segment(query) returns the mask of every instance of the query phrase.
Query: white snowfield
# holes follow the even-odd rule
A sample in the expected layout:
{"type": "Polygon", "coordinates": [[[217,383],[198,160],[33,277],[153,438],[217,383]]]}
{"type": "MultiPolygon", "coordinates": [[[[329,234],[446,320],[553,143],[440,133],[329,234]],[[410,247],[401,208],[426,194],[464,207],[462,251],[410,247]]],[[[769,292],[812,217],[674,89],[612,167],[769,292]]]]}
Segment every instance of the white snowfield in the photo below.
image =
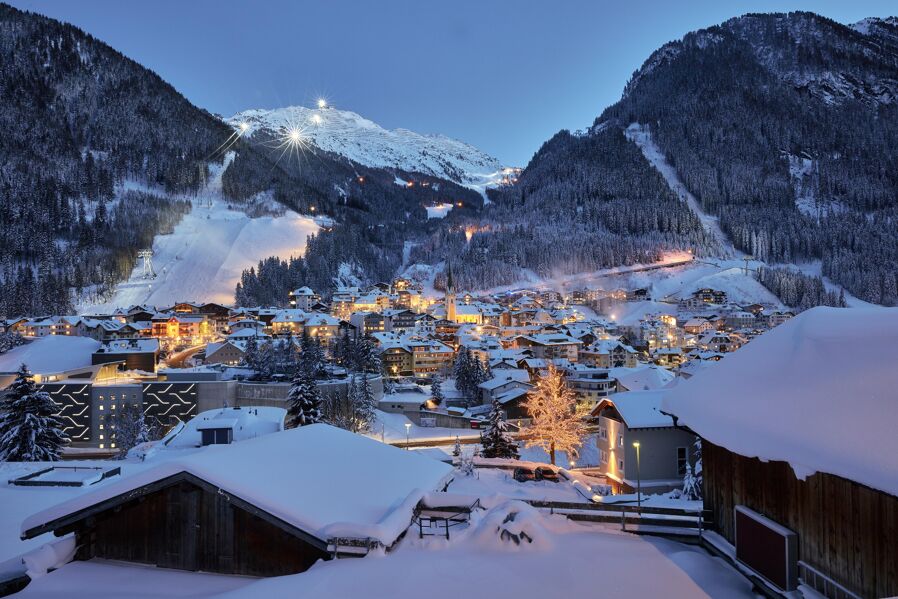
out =
{"type": "Polygon", "coordinates": [[[817,307],[801,314],[761,336],[710,369],[704,370],[669,390],[664,399],[662,410],[677,415],[680,422],[711,442],[739,454],[767,461],[787,461],[800,480],[817,472],[833,474],[898,496],[898,419],[896,345],[898,338],[898,308],[862,308],[846,309],[817,307]]]}
{"type": "Polygon", "coordinates": [[[103,501],[181,472],[192,474],[323,540],[338,536],[375,539],[389,546],[408,527],[415,507],[424,493],[441,489],[451,476],[452,469],[449,465],[324,424],[317,424],[262,436],[230,445],[213,446],[118,480],[26,518],[22,524],[22,532],[72,514],[103,501]]]}
{"type": "Polygon", "coordinates": [[[320,149],[343,156],[362,165],[379,168],[392,168],[435,176],[474,188],[498,182],[502,175],[503,168],[499,161],[469,144],[441,135],[424,135],[404,129],[388,130],[354,112],[332,108],[307,108],[299,105],[270,110],[250,109],[236,114],[227,121],[238,130],[243,123],[248,127],[243,135],[251,138],[257,131],[264,130],[276,136],[294,128],[300,130],[305,138],[320,149]]]}
{"type": "Polygon", "coordinates": [[[150,279],[143,278],[143,264],[139,260],[129,280],[119,285],[113,299],[107,303],[80,307],[82,312],[99,311],[141,304],[165,307],[180,301],[195,301],[233,304],[236,285],[243,270],[257,266],[259,260],[272,256],[287,257],[302,255],[308,236],[317,232],[319,227],[314,219],[289,211],[280,216],[250,217],[238,209],[232,209],[221,193],[221,175],[234,156],[230,153],[222,166],[215,169],[205,190],[191,199],[194,209],[180,221],[171,235],[156,235],[153,246],[153,266],[157,277],[150,279]]]}

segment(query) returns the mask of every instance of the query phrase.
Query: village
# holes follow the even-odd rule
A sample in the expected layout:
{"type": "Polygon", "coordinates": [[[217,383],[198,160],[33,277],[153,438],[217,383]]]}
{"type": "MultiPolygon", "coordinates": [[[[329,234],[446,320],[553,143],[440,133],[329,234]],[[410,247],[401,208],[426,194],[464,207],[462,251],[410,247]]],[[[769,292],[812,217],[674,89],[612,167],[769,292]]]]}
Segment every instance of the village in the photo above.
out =
{"type": "MultiPolygon", "coordinates": [[[[797,590],[854,598],[848,588],[887,589],[891,579],[860,579],[828,541],[829,524],[814,521],[815,502],[823,501],[834,519],[854,507],[839,500],[848,494],[887,514],[894,506],[887,462],[859,470],[865,432],[889,421],[842,423],[843,456],[837,460],[813,457],[827,455],[818,432],[806,432],[805,446],[790,439],[798,430],[831,429],[826,418],[807,418],[863,384],[881,394],[882,379],[856,380],[850,374],[886,360],[880,344],[896,326],[893,310],[815,308],[797,315],[777,305],[733,303],[724,289],[700,288],[659,302],[648,289],[527,289],[479,294],[455,290],[450,264],[445,291],[435,296],[408,279],[336,291],[328,300],[306,286],[292,291],[281,306],[242,308],[190,301],[163,308],[136,306],[106,314],[12,319],[4,322],[0,368],[5,394],[28,385],[50,399],[64,438],[58,462],[8,463],[1,495],[8,508],[1,544],[9,571],[0,589],[38,592],[46,584],[81,584],[103,558],[226,575],[278,576],[303,572],[319,560],[386,552],[399,568],[438,537],[449,543],[474,542],[488,522],[503,518],[496,544],[537,544],[540,533],[559,541],[585,531],[561,526],[553,519],[667,541],[702,560],[702,573],[688,571],[705,593],[732,596],[797,590]],[[366,517],[336,480],[306,502],[284,502],[282,484],[299,498],[302,476],[282,476],[287,453],[317,476],[327,476],[316,455],[324,455],[337,471],[364,469],[353,477],[380,506],[366,517]],[[236,532],[250,525],[237,517],[197,522],[219,535],[184,546],[183,527],[224,509],[255,515],[258,539],[279,539],[273,545],[245,545],[236,532]],[[840,368],[818,368],[808,344],[847,356],[840,368]],[[136,522],[161,517],[173,531],[140,528],[136,522]],[[769,375],[782,362],[795,376],[769,375]],[[739,399],[720,403],[721,388],[739,399]],[[210,492],[229,497],[223,505],[210,492]],[[383,511],[396,500],[402,508],[383,511]]],[[[875,558],[881,543],[873,538],[852,564],[875,558]]],[[[846,531],[845,543],[865,533],[860,526],[846,531]]],[[[873,399],[865,414],[884,410],[873,399]]]]}

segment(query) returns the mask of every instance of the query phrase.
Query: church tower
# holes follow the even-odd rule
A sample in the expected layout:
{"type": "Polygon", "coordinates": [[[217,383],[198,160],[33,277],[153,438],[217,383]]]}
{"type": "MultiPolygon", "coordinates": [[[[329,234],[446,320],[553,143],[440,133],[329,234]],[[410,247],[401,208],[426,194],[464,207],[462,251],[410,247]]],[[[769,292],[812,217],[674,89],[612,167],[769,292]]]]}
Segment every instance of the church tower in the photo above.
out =
{"type": "Polygon", "coordinates": [[[447,262],[447,270],[446,293],[445,299],[446,319],[451,322],[456,322],[456,293],[452,274],[451,261],[447,262]]]}

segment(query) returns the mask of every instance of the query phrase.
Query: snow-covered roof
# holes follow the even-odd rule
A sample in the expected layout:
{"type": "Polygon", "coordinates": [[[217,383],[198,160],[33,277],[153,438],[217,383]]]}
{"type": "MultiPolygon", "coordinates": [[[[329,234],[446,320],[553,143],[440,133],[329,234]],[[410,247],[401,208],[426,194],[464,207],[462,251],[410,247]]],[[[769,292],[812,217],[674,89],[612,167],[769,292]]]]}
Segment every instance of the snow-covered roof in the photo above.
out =
{"type": "Polygon", "coordinates": [[[496,374],[493,378],[478,385],[479,389],[492,390],[512,382],[526,383],[530,383],[530,375],[528,371],[523,369],[503,369],[500,373],[496,374]]]}
{"type": "Polygon", "coordinates": [[[674,379],[674,375],[668,370],[652,364],[638,366],[634,368],[619,367],[610,369],[609,375],[618,380],[621,386],[630,391],[643,390],[652,390],[661,388],[671,383],[674,379]]]}
{"type": "Polygon", "coordinates": [[[170,438],[164,438],[165,447],[170,449],[193,448],[201,445],[202,438],[199,431],[206,429],[228,428],[232,429],[232,441],[244,441],[283,430],[286,409],[277,407],[242,407],[238,408],[221,408],[202,412],[190,420],[170,438]]]}
{"type": "Polygon", "coordinates": [[[102,502],[181,472],[191,474],[322,540],[337,537],[375,538],[388,546],[409,526],[413,510],[424,493],[442,488],[453,470],[450,466],[372,439],[324,424],[317,424],[262,436],[232,445],[212,445],[181,458],[168,460],[154,468],[131,475],[26,518],[22,525],[23,532],[71,515],[102,502]]]}
{"type": "Polygon", "coordinates": [[[57,335],[52,335],[37,339],[29,343],[14,348],[0,355],[0,372],[16,372],[22,363],[26,364],[31,372],[38,374],[45,373],[57,373],[92,365],[92,354],[101,346],[100,342],[88,337],[57,335]]]}
{"type": "Polygon", "coordinates": [[[846,309],[817,307],[803,313],[759,337],[712,368],[704,369],[668,392],[662,408],[678,416],[681,422],[709,441],[744,456],[790,463],[799,479],[818,471],[836,475],[898,496],[898,435],[895,428],[898,421],[898,368],[894,367],[898,337],[898,308],[858,308],[846,309]]]}
{"type": "Polygon", "coordinates": [[[664,390],[642,390],[640,391],[630,391],[617,393],[609,398],[626,424],[629,429],[642,428],[670,427],[674,425],[671,417],[662,413],[660,409],[663,396],[668,392],[664,390]]]}
{"type": "Polygon", "coordinates": [[[140,339],[127,339],[110,341],[106,342],[98,349],[98,353],[108,353],[112,354],[127,353],[147,353],[158,352],[160,348],[159,340],[155,338],[144,338],[140,339]]]}

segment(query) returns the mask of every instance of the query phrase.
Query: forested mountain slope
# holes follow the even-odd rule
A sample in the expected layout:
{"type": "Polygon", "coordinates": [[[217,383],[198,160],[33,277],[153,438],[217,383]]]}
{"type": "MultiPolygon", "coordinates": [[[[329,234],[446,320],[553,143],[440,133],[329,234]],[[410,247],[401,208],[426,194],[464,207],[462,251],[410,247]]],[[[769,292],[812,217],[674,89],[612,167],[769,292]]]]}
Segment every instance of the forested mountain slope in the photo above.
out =
{"type": "Polygon", "coordinates": [[[166,197],[170,193],[195,189],[203,177],[202,161],[232,132],[220,120],[193,106],[161,78],[75,27],[0,4],[0,152],[0,253],[2,260],[0,315],[58,313],[71,309],[71,289],[108,285],[128,274],[138,249],[150,243],[154,234],[171,226],[190,206],[166,197]],[[136,181],[159,192],[115,192],[125,180],[136,181]]]}
{"type": "MultiPolygon", "coordinates": [[[[560,198],[565,205],[586,194],[599,207],[609,204],[588,180],[567,177],[565,190],[553,174],[567,172],[571,162],[593,164],[590,174],[609,170],[606,158],[593,146],[638,122],[647,130],[705,212],[719,217],[720,225],[738,249],[774,264],[822,260],[824,274],[864,300],[890,305],[897,303],[896,274],[898,263],[898,20],[868,19],[852,27],[809,13],[747,15],[688,35],[657,50],[633,76],[619,102],[605,110],[585,135],[558,134],[536,155],[513,190],[495,194],[497,207],[509,210],[524,199],[537,196],[541,211],[560,198]]],[[[625,190],[643,187],[646,174],[624,160],[609,166],[625,190]]]]}

